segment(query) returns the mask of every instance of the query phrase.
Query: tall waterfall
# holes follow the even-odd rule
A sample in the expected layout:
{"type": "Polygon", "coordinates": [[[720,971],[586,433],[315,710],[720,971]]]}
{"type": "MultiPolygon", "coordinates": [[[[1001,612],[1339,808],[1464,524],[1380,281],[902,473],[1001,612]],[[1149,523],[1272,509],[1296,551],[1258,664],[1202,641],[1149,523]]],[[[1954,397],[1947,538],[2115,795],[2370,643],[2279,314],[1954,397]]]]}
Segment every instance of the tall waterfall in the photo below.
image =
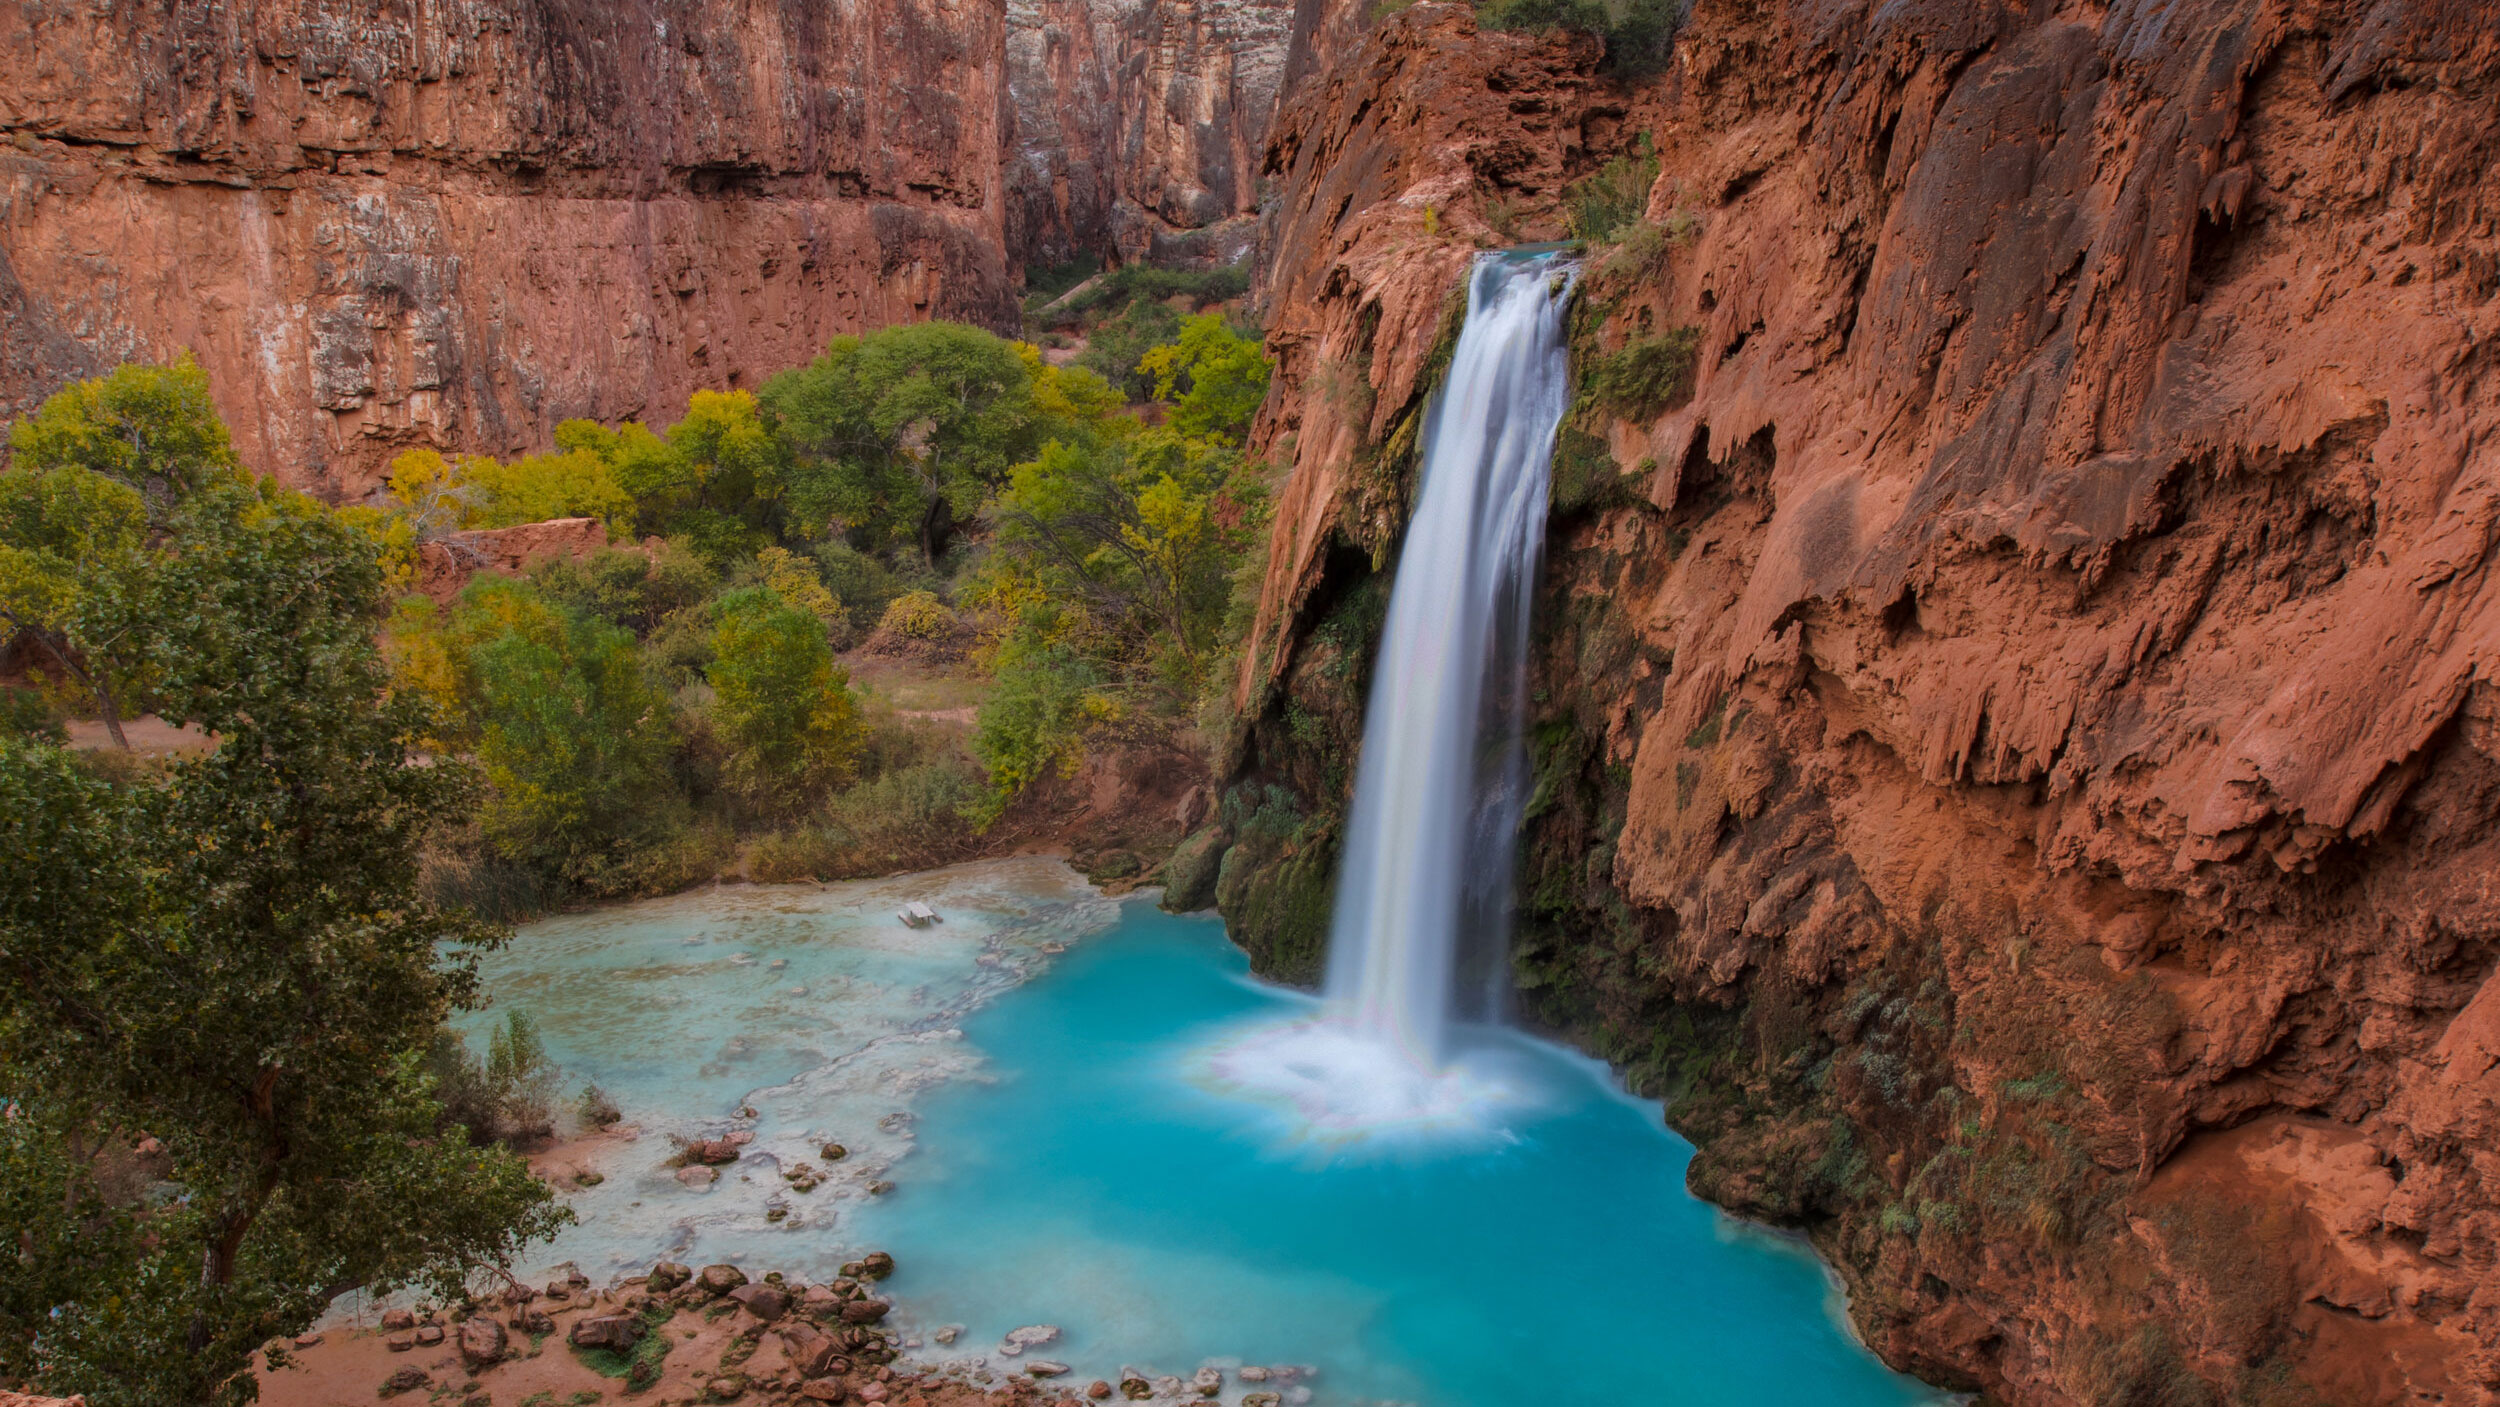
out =
{"type": "Polygon", "coordinates": [[[1487,1014],[1506,964],[1510,877],[1526,784],[1521,725],[1529,616],[1547,511],[1551,452],[1569,394],[1566,316],[1572,272],[1552,254],[1485,255],[1472,272],[1467,316],[1447,378],[1427,421],[1420,496],[1401,552],[1373,683],[1332,929],[1326,993],[1332,1008],[1359,1033],[1389,1041],[1427,1069],[1442,1062],[1453,1015],[1487,1014]]]}

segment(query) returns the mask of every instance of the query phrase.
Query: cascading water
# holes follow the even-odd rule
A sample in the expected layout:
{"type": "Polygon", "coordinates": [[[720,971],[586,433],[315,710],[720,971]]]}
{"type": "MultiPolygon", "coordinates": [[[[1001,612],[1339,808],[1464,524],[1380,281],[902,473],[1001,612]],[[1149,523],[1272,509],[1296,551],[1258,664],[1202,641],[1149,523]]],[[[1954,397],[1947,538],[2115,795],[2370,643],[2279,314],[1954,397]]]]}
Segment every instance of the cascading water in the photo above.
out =
{"type": "Polygon", "coordinates": [[[1212,1062],[1222,1083],[1285,1095],[1317,1124],[1354,1126],[1447,1120],[1487,1093],[1462,1070],[1448,1070],[1453,1019],[1489,1015],[1506,956],[1510,875],[1526,785],[1521,736],[1528,620],[1547,509],[1551,451],[1569,396],[1566,316],[1574,270],[1552,254],[1503,253],[1481,257],[1471,275],[1468,312],[1446,381],[1428,416],[1420,498],[1407,529],[1376,669],[1331,934],[1326,1019],[1240,1044],[1212,1062]]]}
{"type": "Polygon", "coordinates": [[[1551,451],[1569,396],[1565,321],[1570,273],[1551,256],[1492,255],[1473,272],[1468,316],[1428,428],[1420,499],[1407,529],[1374,678],[1331,938],[1327,994],[1356,1030],[1393,1042],[1421,1064],[1440,1064],[1458,988],[1458,956],[1463,943],[1499,945],[1507,930],[1508,882],[1524,795],[1520,727],[1529,608],[1547,511],[1551,451]]]}

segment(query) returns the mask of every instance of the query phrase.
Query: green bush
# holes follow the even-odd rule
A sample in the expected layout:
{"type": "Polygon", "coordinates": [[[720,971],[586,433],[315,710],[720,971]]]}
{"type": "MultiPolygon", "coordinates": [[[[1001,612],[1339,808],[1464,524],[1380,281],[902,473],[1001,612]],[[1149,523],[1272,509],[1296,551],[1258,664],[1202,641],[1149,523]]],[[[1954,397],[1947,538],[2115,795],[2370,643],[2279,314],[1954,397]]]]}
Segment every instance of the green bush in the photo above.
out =
{"type": "Polygon", "coordinates": [[[896,597],[890,602],[880,619],[880,630],[910,639],[929,640],[940,638],[951,630],[955,617],[932,591],[913,590],[896,597]]]}
{"type": "Polygon", "coordinates": [[[1690,0],[1485,0],[1476,7],[1480,24],[1487,29],[1538,32],[1559,28],[1575,29],[1598,37],[1605,43],[1604,71],[1620,77],[1639,77],[1660,72],[1672,61],[1674,38],[1685,17],[1690,0]]]}
{"type": "Polygon", "coordinates": [[[1582,375],[1584,393],[1600,408],[1628,419],[1650,419],[1689,396],[1699,348],[1699,329],[1687,326],[1632,340],[1616,351],[1595,357],[1582,375]]]}
{"type": "Polygon", "coordinates": [[[1661,169],[1651,138],[1644,132],[1635,151],[1612,159],[1595,171],[1564,188],[1566,220],[1574,236],[1595,243],[1612,243],[1618,233],[1638,224],[1645,213],[1649,192],[1661,169]]]}

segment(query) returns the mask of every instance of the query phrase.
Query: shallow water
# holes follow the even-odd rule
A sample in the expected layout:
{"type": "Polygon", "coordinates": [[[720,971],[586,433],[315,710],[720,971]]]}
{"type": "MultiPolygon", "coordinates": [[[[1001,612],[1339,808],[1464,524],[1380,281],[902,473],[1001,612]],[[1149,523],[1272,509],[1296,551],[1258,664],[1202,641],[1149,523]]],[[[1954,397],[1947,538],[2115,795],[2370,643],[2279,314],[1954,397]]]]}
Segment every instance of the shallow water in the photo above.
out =
{"type": "Polygon", "coordinates": [[[1742,1227],[1682,1191],[1688,1147],[1590,1061],[1510,1033],[1475,1033],[1452,1105],[1370,1134],[1243,1090],[1229,1070],[1244,1041],[1314,1015],[1311,999],[1255,982],[1216,921],[1099,899],[1056,863],[1018,860],[869,885],[725,890],[534,926],[488,967],[497,1001],[528,1007],[571,1076],[601,1081],[646,1133],[601,1162],[610,1180],[575,1197],[584,1220],[544,1255],[606,1280],[666,1255],[820,1275],[869,1245],[896,1253],[896,1320],[934,1361],[990,1355],[1016,1325],[1055,1323],[1066,1337],[1038,1353],[1106,1378],[1123,1365],[1185,1375],[1202,1363],[1312,1363],[1319,1403],[1409,1401],[1451,1407],[1527,1402],[1906,1404],[1931,1393],[1881,1368],[1841,1328],[1826,1272],[1795,1242],[1742,1227]],[[667,1134],[708,1135],[743,1128],[755,1132],[747,1157],[710,1190],[684,1189],[664,1166],[667,1134]],[[833,1184],[803,1196],[784,1191],[776,1170],[829,1136],[856,1149],[833,1184]],[[928,898],[948,922],[914,933],[890,915],[906,897],[928,898]],[[929,1331],[953,1323],[967,1330],[953,1347],[936,1347],[929,1331]],[[863,1185],[881,1175],[898,1186],[872,1198],[863,1185]]]}

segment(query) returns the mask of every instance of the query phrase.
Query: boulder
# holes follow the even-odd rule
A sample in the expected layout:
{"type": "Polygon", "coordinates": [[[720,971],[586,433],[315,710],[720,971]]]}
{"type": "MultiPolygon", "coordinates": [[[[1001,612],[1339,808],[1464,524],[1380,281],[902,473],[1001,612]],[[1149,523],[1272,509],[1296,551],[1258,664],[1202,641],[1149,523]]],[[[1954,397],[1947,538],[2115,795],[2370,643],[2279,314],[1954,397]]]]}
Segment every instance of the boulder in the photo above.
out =
{"type": "Polygon", "coordinates": [[[1024,1366],[1024,1371],[1035,1379],[1061,1376],[1070,1371],[1069,1365],[1051,1360],[1036,1360],[1024,1366]]]}
{"type": "Polygon", "coordinates": [[[1056,1341],[1061,1335],[1061,1331],[1056,1325],[1030,1325],[1011,1330],[1004,1336],[1003,1345],[1007,1351],[1020,1352],[1027,1348],[1040,1346],[1056,1341]]]}
{"type": "Polygon", "coordinates": [[[800,1395],[814,1401],[833,1403],[841,1401],[849,1392],[847,1381],[839,1377],[817,1377],[803,1382],[798,1389],[800,1395]]]}
{"type": "Polygon", "coordinates": [[[888,1386],[884,1383],[872,1381],[861,1386],[856,1392],[862,1401],[868,1403],[880,1403],[886,1400],[889,1394],[888,1386]]]}
{"type": "Polygon", "coordinates": [[[844,1371],[848,1365],[840,1356],[841,1345],[832,1337],[803,1322],[793,1322],[782,1327],[779,1332],[787,1361],[803,1378],[816,1378],[844,1371]]]}
{"type": "Polygon", "coordinates": [[[385,1312],[381,1318],[379,1327],[386,1333],[397,1333],[412,1330],[415,1324],[415,1318],[412,1312],[405,1308],[395,1308],[385,1312]]]}
{"type": "Polygon", "coordinates": [[[409,1364],[394,1371],[383,1381],[379,1395],[387,1397],[403,1392],[431,1387],[431,1377],[425,1370],[409,1364]]]}
{"type": "Polygon", "coordinates": [[[895,1259],[887,1252],[877,1251],[869,1254],[856,1263],[843,1267],[843,1273],[867,1280],[881,1280],[891,1275],[895,1269],[895,1259]]]}
{"type": "Polygon", "coordinates": [[[1257,1365],[1246,1365],[1238,1371],[1237,1375],[1244,1383],[1262,1383],[1268,1380],[1270,1375],[1267,1368],[1257,1365]]]}
{"type": "Polygon", "coordinates": [[[1241,1407],[1282,1407],[1282,1394],[1270,1391],[1246,1393],[1241,1400],[1241,1407]]]}
{"type": "Polygon", "coordinates": [[[419,1325],[414,1332],[414,1342],[421,1346],[431,1346],[443,1343],[446,1331],[439,1325],[428,1323],[419,1325]]]}
{"type": "Polygon", "coordinates": [[[690,1141],[684,1145],[683,1156],[689,1164],[726,1164],[738,1161],[744,1140],[738,1140],[733,1136],[728,1138],[690,1141]]]}
{"type": "Polygon", "coordinates": [[[748,1277],[735,1266],[727,1264],[715,1264],[704,1267],[698,1274],[697,1283],[703,1291],[714,1296],[724,1295],[748,1283],[748,1277]]]}
{"type": "Polygon", "coordinates": [[[1223,1376],[1220,1370],[1211,1366],[1203,1366],[1195,1373],[1190,1381],[1190,1385],[1201,1397],[1214,1397],[1221,1393],[1223,1386],[1223,1376]]]}
{"type": "Polygon", "coordinates": [[[718,1174],[714,1168],[702,1165],[693,1165],[679,1169],[676,1174],[676,1178],[681,1184],[690,1188],[710,1187],[717,1180],[718,1174]]]}
{"type": "Polygon", "coordinates": [[[386,1347],[390,1352],[409,1352],[416,1344],[412,1334],[397,1334],[386,1338],[386,1347]]]}
{"type": "Polygon", "coordinates": [[[730,1291],[729,1297],[737,1302],[758,1319],[768,1323],[779,1320],[788,1310],[791,1296],[780,1286],[766,1283],[744,1285],[730,1291]]]}
{"type": "Polygon", "coordinates": [[[820,1147],[820,1155],[825,1161],[832,1162],[840,1161],[847,1156],[847,1150],[845,1146],[837,1142],[827,1142],[820,1147]]]}
{"type": "Polygon", "coordinates": [[[743,1396],[748,1388],[747,1380],[740,1374],[726,1374],[710,1380],[705,1386],[705,1400],[720,1403],[734,1401],[743,1396]]]}
{"type": "Polygon", "coordinates": [[[630,1353],[642,1335],[644,1327],[640,1318],[624,1315],[598,1315],[584,1318],[574,1323],[568,1335],[568,1342],[578,1348],[605,1348],[621,1353],[630,1353]]]}
{"type": "Polygon", "coordinates": [[[659,1262],[654,1265],[646,1280],[647,1289],[657,1293],[664,1293],[687,1283],[692,1277],[692,1271],[681,1263],[659,1262]]]}
{"type": "Polygon", "coordinates": [[[489,1316],[481,1314],[467,1319],[459,1328],[457,1346],[463,1365],[473,1372],[501,1361],[508,1353],[509,1344],[504,1328],[489,1316]]]}
{"type": "Polygon", "coordinates": [[[1085,1391],[1088,1398],[1099,1400],[1108,1399],[1113,1395],[1114,1389],[1109,1382],[1102,1380],[1095,1380],[1088,1385],[1085,1391]]]}
{"type": "Polygon", "coordinates": [[[863,1325],[879,1322],[890,1312],[890,1306],[887,1302],[871,1299],[861,1299],[845,1303],[840,1310],[840,1318],[848,1324],[863,1325]]]}
{"type": "Polygon", "coordinates": [[[1122,1396],[1129,1400],[1143,1401],[1152,1398],[1155,1394],[1154,1384],[1143,1377],[1132,1373],[1124,1375],[1119,1384],[1119,1390],[1122,1396]]]}

